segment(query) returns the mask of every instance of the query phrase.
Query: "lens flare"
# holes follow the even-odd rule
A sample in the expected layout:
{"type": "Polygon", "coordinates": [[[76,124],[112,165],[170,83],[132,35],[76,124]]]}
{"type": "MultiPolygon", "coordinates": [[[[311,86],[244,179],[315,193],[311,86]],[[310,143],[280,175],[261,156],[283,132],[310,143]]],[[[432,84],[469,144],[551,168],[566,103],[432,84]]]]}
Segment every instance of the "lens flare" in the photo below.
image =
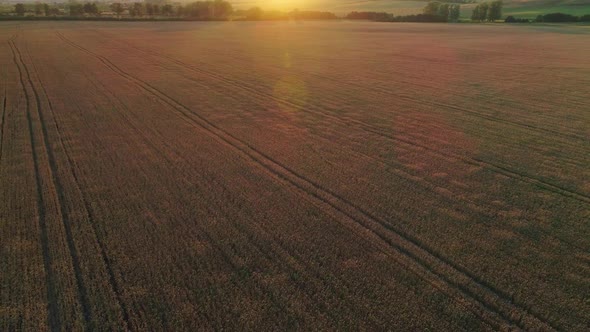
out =
{"type": "Polygon", "coordinates": [[[301,105],[307,103],[308,95],[307,87],[304,81],[292,75],[287,75],[283,77],[275,84],[273,94],[277,99],[285,101],[287,103],[282,103],[277,106],[282,110],[291,113],[297,112],[297,107],[294,105],[301,105]],[[293,103],[293,106],[289,105],[293,103]]]}

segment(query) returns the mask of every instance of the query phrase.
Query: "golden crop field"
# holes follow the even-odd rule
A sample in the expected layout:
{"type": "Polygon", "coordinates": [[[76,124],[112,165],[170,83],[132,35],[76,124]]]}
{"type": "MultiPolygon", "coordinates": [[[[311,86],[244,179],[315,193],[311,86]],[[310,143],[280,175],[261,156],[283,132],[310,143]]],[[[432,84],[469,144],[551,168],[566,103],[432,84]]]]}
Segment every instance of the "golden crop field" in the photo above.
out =
{"type": "Polygon", "coordinates": [[[287,330],[477,330],[584,331],[590,327],[590,28],[582,26],[525,26],[446,24],[393,24],[337,22],[128,22],[0,22],[0,331],[287,330]]]}

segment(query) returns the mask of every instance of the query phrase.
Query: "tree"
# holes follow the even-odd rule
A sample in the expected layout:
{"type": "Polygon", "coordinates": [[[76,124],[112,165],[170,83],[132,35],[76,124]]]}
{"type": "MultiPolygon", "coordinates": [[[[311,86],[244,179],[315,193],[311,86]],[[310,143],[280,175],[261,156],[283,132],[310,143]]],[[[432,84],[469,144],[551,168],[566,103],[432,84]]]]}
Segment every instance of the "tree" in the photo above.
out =
{"type": "Polygon", "coordinates": [[[450,4],[445,2],[451,2],[447,0],[442,0],[444,3],[438,2],[429,2],[423,9],[423,13],[425,16],[419,19],[425,19],[428,21],[432,20],[445,22],[452,21],[457,21],[459,17],[459,10],[460,6],[456,4],[450,4]],[[431,18],[436,15],[439,18],[431,18]],[[425,18],[430,17],[429,20],[425,18]]]}
{"type": "Polygon", "coordinates": [[[35,3],[34,10],[36,16],[40,16],[43,12],[43,5],[40,3],[35,3]]]}
{"type": "Polygon", "coordinates": [[[441,4],[438,2],[429,2],[423,9],[423,13],[427,15],[438,15],[439,13],[439,8],[441,4]]]}
{"type": "Polygon", "coordinates": [[[120,17],[121,13],[125,10],[124,9],[121,3],[112,3],[110,6],[111,10],[117,14],[117,17],[120,17]]]}
{"type": "Polygon", "coordinates": [[[186,16],[197,19],[208,19],[210,16],[210,2],[198,1],[191,3],[187,4],[183,9],[182,15],[180,14],[178,16],[186,16]]]}
{"type": "Polygon", "coordinates": [[[83,5],[83,9],[84,13],[91,15],[98,15],[99,13],[96,3],[86,3],[83,5]]]}
{"type": "Polygon", "coordinates": [[[462,7],[458,4],[452,4],[451,6],[450,4],[448,19],[451,22],[456,22],[459,20],[460,16],[460,7],[462,7]]]}
{"type": "Polygon", "coordinates": [[[233,10],[232,6],[229,2],[222,0],[216,0],[214,1],[198,1],[186,4],[183,11],[182,15],[201,20],[218,19],[222,20],[227,19],[233,10]]]}
{"type": "Polygon", "coordinates": [[[172,5],[168,4],[164,4],[166,5],[162,6],[162,14],[168,16],[172,15],[174,11],[172,5]]]}
{"type": "Polygon", "coordinates": [[[70,3],[68,8],[69,10],[69,15],[72,16],[82,16],[84,13],[84,7],[82,4],[72,3],[70,3]]]}
{"type": "Polygon", "coordinates": [[[261,20],[264,13],[262,9],[258,7],[252,7],[246,11],[246,18],[249,20],[261,20]]]}
{"type": "Polygon", "coordinates": [[[501,19],[502,13],[502,8],[503,4],[501,0],[497,0],[499,1],[494,1],[489,4],[489,6],[487,16],[487,20],[491,22],[501,19]]]}
{"type": "Polygon", "coordinates": [[[359,12],[353,11],[346,16],[347,19],[356,20],[369,20],[381,22],[388,22],[393,21],[394,17],[393,14],[384,12],[359,12]]]}
{"type": "Polygon", "coordinates": [[[15,11],[18,16],[24,16],[26,10],[24,4],[20,3],[17,3],[15,6],[15,11]]]}
{"type": "Polygon", "coordinates": [[[153,14],[155,15],[159,15],[160,13],[160,6],[158,4],[154,4],[153,7],[153,14]]]}
{"type": "Polygon", "coordinates": [[[543,15],[537,18],[537,21],[546,22],[560,23],[567,22],[576,22],[580,19],[576,16],[570,15],[571,14],[557,13],[551,13],[543,15]]]}
{"type": "Polygon", "coordinates": [[[51,12],[50,7],[47,3],[43,3],[43,11],[45,16],[49,16],[51,12]]]}
{"type": "Polygon", "coordinates": [[[530,20],[525,18],[514,18],[516,17],[509,15],[511,16],[505,17],[507,18],[503,21],[506,23],[530,23],[530,20]]]}
{"type": "Polygon", "coordinates": [[[438,10],[436,14],[439,16],[443,17],[448,18],[449,16],[450,5],[445,3],[439,5],[438,10]]]}
{"type": "Polygon", "coordinates": [[[142,3],[136,2],[135,2],[130,10],[130,15],[134,17],[143,16],[144,14],[144,8],[142,3]]]}
{"type": "Polygon", "coordinates": [[[153,4],[150,3],[146,3],[145,6],[145,11],[148,17],[149,15],[150,17],[154,15],[154,11],[153,4]]]}
{"type": "Polygon", "coordinates": [[[488,8],[489,8],[488,4],[484,2],[485,3],[478,4],[473,10],[471,19],[474,21],[485,21],[487,18],[488,14],[488,8]]]}
{"type": "Polygon", "coordinates": [[[479,5],[475,7],[472,12],[471,19],[473,21],[479,21],[480,14],[479,11],[479,5]]]}
{"type": "Polygon", "coordinates": [[[487,2],[486,4],[485,2],[479,5],[480,8],[479,13],[479,21],[485,21],[487,17],[487,14],[489,6],[487,2]]]}
{"type": "Polygon", "coordinates": [[[233,7],[232,6],[229,2],[222,0],[215,0],[210,7],[212,12],[210,17],[217,19],[226,19],[231,15],[233,11],[233,7]]]}

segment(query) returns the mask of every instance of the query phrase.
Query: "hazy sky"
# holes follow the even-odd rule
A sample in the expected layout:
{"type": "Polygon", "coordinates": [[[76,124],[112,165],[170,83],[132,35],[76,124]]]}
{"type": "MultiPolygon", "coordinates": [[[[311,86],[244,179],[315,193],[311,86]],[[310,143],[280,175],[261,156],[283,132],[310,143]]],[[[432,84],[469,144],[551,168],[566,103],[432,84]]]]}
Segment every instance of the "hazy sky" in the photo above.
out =
{"type": "Polygon", "coordinates": [[[308,8],[310,8],[313,2],[313,7],[317,7],[321,2],[327,2],[324,0],[231,0],[232,3],[239,7],[247,7],[258,6],[262,8],[273,9],[281,9],[308,8]]]}

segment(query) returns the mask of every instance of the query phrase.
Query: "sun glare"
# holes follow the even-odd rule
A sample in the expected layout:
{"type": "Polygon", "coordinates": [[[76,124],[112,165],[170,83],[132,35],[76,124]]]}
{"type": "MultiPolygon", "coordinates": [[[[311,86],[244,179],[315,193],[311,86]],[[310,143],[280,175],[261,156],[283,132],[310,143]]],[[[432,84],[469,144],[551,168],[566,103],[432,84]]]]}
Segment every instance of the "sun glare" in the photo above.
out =
{"type": "Polygon", "coordinates": [[[266,8],[276,10],[281,10],[286,11],[296,9],[303,9],[308,4],[309,0],[259,0],[257,2],[261,8],[266,8]]]}

